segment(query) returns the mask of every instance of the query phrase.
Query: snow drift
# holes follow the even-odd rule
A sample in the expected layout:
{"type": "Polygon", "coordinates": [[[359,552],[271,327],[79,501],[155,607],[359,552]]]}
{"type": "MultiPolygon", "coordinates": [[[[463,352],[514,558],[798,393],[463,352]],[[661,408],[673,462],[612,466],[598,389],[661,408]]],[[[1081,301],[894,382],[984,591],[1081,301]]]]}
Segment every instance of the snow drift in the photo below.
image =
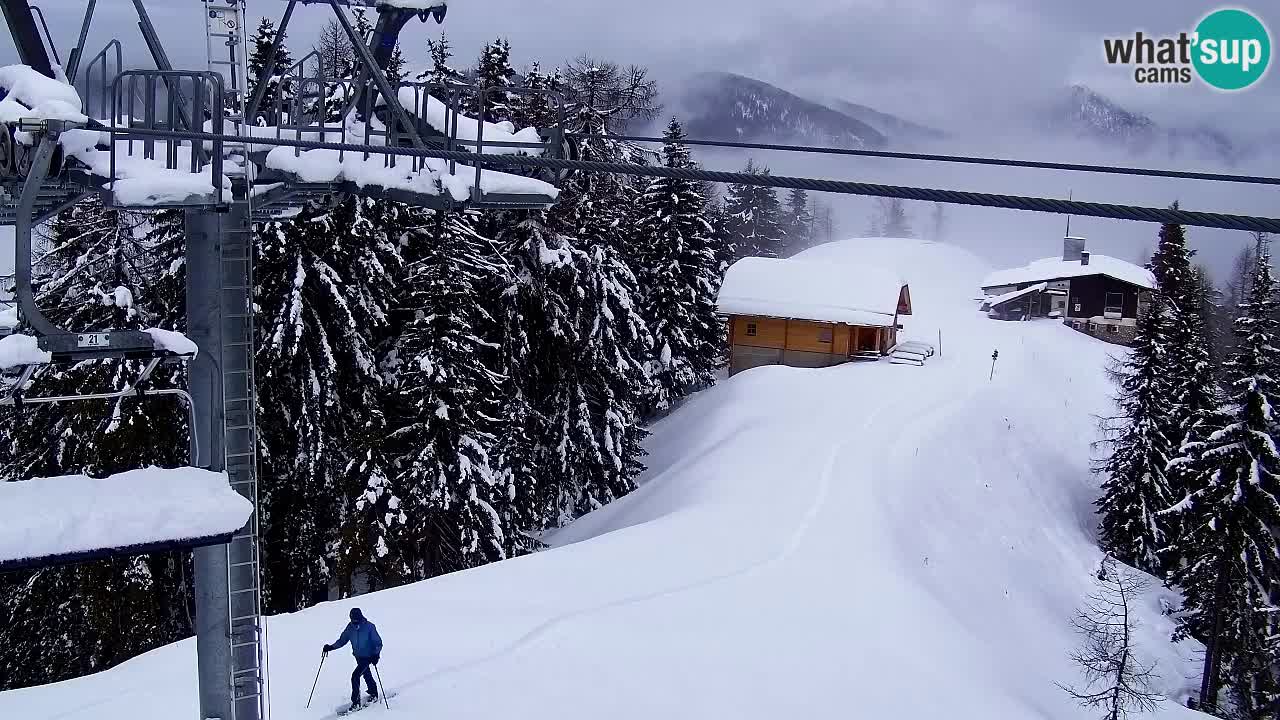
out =
{"type": "MultiPolygon", "coordinates": [[[[1080,682],[1068,654],[1078,643],[1068,621],[1090,587],[1100,555],[1094,544],[1096,479],[1088,472],[1095,414],[1106,410],[1109,387],[1102,368],[1113,348],[1052,322],[1002,323],[984,319],[971,299],[987,267],[959,248],[911,240],[855,240],[819,247],[801,256],[814,262],[875,264],[910,278],[915,310],[902,337],[943,341],[943,351],[924,368],[871,362],[816,370],[764,367],[745,372],[696,397],[653,428],[642,488],[551,536],[553,550],[360,598],[358,603],[387,639],[380,669],[389,689],[399,692],[390,712],[408,717],[683,718],[1047,718],[1075,720],[1084,714],[1055,683],[1080,682]],[[1001,351],[994,380],[988,380],[993,349],[1001,351]]],[[[92,677],[0,695],[0,714],[27,720],[156,720],[197,715],[194,643],[186,640],[92,677]]],[[[348,693],[349,662],[326,662],[313,710],[302,709],[324,644],[337,636],[354,601],[327,604],[269,621],[274,719],[324,718],[348,693]]],[[[1141,606],[1140,655],[1157,663],[1161,690],[1170,696],[1157,716],[1180,717],[1198,646],[1167,642],[1173,623],[1158,611],[1165,592],[1154,592],[1141,606]]]]}

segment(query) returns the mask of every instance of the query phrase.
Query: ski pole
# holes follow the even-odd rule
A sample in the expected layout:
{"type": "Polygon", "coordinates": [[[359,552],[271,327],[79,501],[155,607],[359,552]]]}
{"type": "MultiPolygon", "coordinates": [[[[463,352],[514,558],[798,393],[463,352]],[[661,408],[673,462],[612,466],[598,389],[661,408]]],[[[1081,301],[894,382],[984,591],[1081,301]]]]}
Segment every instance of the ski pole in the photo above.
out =
{"type": "Polygon", "coordinates": [[[319,666],[317,670],[315,681],[313,681],[313,687],[307,701],[306,708],[309,709],[318,681],[319,676],[324,662],[327,657],[327,652],[322,654],[322,658],[319,666]]]}
{"type": "Polygon", "coordinates": [[[381,689],[382,698],[388,710],[390,709],[389,702],[386,691],[385,685],[381,679],[380,672],[376,663],[373,667],[377,676],[378,683],[381,689]]]}

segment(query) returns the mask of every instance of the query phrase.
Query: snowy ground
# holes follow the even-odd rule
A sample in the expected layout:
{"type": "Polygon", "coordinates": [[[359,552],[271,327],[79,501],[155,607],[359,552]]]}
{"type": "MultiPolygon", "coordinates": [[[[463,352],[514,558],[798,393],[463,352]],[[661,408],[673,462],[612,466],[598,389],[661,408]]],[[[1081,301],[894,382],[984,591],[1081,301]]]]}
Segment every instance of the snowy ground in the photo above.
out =
{"type": "MultiPolygon", "coordinates": [[[[924,368],[877,363],[813,370],[767,367],[744,373],[695,398],[654,428],[645,484],[639,491],[560,532],[551,551],[272,620],[270,628],[274,720],[326,717],[344,699],[351,662],[339,653],[326,664],[314,708],[303,710],[322,644],[337,637],[351,605],[359,604],[387,639],[381,669],[387,685],[398,692],[389,715],[417,718],[785,718],[1086,718],[1055,683],[1079,679],[1067,656],[1077,643],[1067,621],[1089,586],[1099,556],[1093,544],[1095,480],[1088,471],[1095,414],[1105,410],[1109,388],[1102,369],[1111,348],[1057,324],[990,322],[973,309],[977,282],[988,269],[963,250],[913,241],[852,241],[809,251],[805,259],[833,262],[865,261],[898,270],[910,282],[917,316],[906,319],[906,337],[934,341],[943,330],[944,351],[924,368]],[[988,381],[993,348],[1001,351],[994,381],[988,381]]],[[[157,720],[196,716],[194,643],[189,641],[155,651],[113,670],[71,682],[0,695],[0,715],[28,720],[157,720]]],[[[1142,608],[1142,656],[1156,660],[1164,689],[1174,698],[1158,711],[1164,719],[1192,715],[1179,706],[1194,672],[1195,646],[1168,644],[1169,621],[1157,612],[1158,592],[1142,608]]]]}

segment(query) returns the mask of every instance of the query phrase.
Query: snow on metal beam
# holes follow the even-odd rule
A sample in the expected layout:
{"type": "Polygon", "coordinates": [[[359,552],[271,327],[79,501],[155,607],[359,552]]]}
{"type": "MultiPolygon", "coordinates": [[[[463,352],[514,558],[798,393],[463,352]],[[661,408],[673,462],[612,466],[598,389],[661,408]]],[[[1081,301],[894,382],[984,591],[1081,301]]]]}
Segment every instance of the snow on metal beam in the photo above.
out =
{"type": "Polygon", "coordinates": [[[108,557],[189,548],[223,543],[249,520],[253,505],[228,485],[227,475],[194,468],[160,469],[155,467],[125,472],[101,480],[78,475],[0,483],[0,507],[5,509],[6,521],[0,524],[0,571],[73,563],[108,557]]]}

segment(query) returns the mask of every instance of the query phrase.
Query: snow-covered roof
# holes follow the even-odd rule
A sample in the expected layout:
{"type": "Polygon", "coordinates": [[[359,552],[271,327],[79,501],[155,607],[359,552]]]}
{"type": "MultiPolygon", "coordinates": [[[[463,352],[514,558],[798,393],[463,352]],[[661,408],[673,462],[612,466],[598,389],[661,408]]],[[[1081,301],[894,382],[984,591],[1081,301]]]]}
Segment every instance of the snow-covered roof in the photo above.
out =
{"type": "Polygon", "coordinates": [[[1037,292],[1041,292],[1047,289],[1047,283],[1042,282],[1028,287],[1021,290],[1017,290],[987,299],[986,303],[993,308],[1026,295],[1037,292]]]}
{"type": "Polygon", "coordinates": [[[748,257],[739,260],[728,269],[718,299],[718,312],[728,315],[752,315],[813,320],[882,327],[894,324],[902,289],[906,284],[896,273],[873,266],[807,262],[798,260],[748,257]]]}
{"type": "Polygon", "coordinates": [[[168,544],[194,545],[201,541],[224,537],[243,527],[252,512],[252,504],[230,487],[226,474],[188,467],[175,469],[148,468],[121,473],[101,480],[79,475],[0,483],[0,505],[5,511],[5,522],[0,524],[0,569],[39,560],[168,544]]]}
{"type": "Polygon", "coordinates": [[[1155,288],[1154,276],[1147,270],[1134,264],[1107,255],[1091,254],[1089,264],[1085,265],[1078,261],[1067,261],[1058,256],[1036,260],[1025,266],[996,271],[988,275],[983,281],[981,287],[985,288],[1006,286],[1094,275],[1105,275],[1143,288],[1155,288]]]}

